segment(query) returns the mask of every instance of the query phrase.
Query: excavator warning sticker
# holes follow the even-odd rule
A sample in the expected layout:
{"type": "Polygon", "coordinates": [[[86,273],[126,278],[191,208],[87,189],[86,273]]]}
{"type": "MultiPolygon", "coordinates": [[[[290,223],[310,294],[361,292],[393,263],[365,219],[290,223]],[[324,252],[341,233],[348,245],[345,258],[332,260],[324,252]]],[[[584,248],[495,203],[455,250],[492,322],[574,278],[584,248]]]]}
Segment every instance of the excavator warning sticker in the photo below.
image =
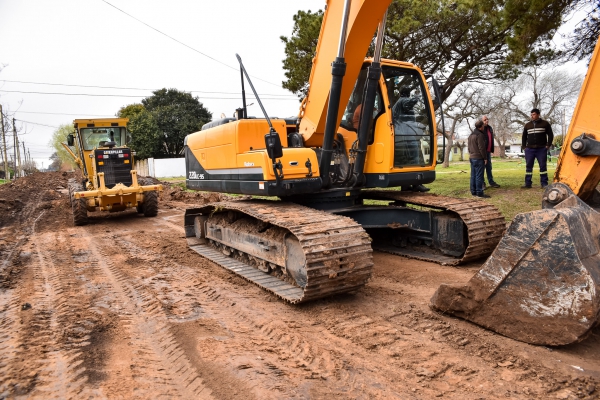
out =
{"type": "Polygon", "coordinates": [[[264,182],[259,182],[259,188],[260,190],[264,190],[264,182]]]}

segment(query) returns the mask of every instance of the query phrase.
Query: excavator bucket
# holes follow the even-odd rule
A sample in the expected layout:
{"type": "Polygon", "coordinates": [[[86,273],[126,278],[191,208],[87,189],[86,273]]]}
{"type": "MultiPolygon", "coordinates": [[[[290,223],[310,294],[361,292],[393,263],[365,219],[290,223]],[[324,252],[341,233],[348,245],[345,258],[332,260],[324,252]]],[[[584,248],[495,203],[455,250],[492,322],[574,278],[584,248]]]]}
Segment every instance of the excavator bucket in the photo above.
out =
{"type": "Polygon", "coordinates": [[[441,285],[431,299],[431,307],[445,313],[450,313],[517,340],[537,345],[565,345],[583,340],[598,321],[600,309],[600,256],[599,252],[600,214],[572,193],[568,198],[552,208],[517,215],[499,244],[478,273],[465,286],[441,285]]]}

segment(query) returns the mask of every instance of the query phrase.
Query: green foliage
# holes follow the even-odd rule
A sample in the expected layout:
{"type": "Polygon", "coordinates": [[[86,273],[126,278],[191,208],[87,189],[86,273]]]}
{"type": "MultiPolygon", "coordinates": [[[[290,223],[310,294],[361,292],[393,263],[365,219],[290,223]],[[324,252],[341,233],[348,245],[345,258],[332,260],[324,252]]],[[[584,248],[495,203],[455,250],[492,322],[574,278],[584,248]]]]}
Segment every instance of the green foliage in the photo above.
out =
{"type": "Polygon", "coordinates": [[[152,96],[142,100],[142,104],[131,104],[120,109],[118,113],[119,117],[126,117],[130,119],[128,127],[132,137],[131,148],[137,151],[137,156],[142,159],[152,157],[158,158],[179,157],[182,150],[185,136],[201,129],[204,124],[212,119],[212,115],[192,94],[172,89],[162,89],[154,92],[152,96]]]}
{"type": "Polygon", "coordinates": [[[562,147],[564,138],[563,135],[556,135],[553,140],[553,144],[556,148],[560,148],[562,147]]]}
{"type": "MultiPolygon", "coordinates": [[[[525,64],[537,64],[545,62],[558,56],[550,47],[549,41],[562,22],[562,16],[579,0],[434,0],[430,1],[414,0],[394,0],[389,8],[383,57],[412,62],[427,73],[442,78],[442,99],[447,99],[460,83],[515,78],[518,66],[525,64]]],[[[299,11],[294,17],[294,26],[291,38],[281,37],[282,41],[286,44],[284,66],[288,80],[283,85],[297,94],[305,93],[311,66],[310,61],[314,55],[322,16],[321,12],[314,13],[299,11]]]]}
{"type": "Polygon", "coordinates": [[[322,10],[312,13],[310,10],[306,12],[300,11],[293,17],[294,21],[294,25],[291,37],[280,36],[280,39],[284,42],[286,57],[283,61],[285,73],[287,81],[282,82],[282,87],[298,94],[302,97],[306,96],[308,89],[308,82],[321,25],[323,14],[322,10]]]}
{"type": "MultiPolygon", "coordinates": [[[[74,128],[72,124],[64,124],[59,126],[57,130],[55,130],[49,143],[49,145],[55,149],[55,154],[52,155],[51,159],[57,168],[56,170],[60,169],[60,164],[65,163],[69,165],[73,168],[77,168],[77,165],[74,160],[70,153],[63,147],[61,143],[67,143],[67,135],[74,132],[74,128]]],[[[76,155],[78,153],[73,146],[71,149],[76,155]]]]}
{"type": "Polygon", "coordinates": [[[132,104],[119,109],[118,116],[124,118],[129,118],[128,129],[132,137],[132,139],[129,144],[132,149],[135,150],[139,159],[146,159],[152,157],[158,157],[161,153],[161,147],[162,137],[157,124],[152,114],[144,108],[143,104],[132,104]]]}

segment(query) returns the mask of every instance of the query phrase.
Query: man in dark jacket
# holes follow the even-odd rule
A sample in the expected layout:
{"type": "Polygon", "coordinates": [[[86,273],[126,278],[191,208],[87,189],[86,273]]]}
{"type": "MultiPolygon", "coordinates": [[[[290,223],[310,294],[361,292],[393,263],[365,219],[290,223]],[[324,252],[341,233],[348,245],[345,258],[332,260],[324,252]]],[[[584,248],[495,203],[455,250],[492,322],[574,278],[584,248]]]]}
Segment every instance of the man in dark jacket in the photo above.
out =
{"type": "Polygon", "coordinates": [[[550,123],[540,118],[540,110],[536,108],[531,110],[531,121],[525,124],[522,135],[522,148],[524,148],[526,164],[525,184],[521,188],[532,188],[532,182],[533,168],[536,158],[539,163],[541,187],[544,188],[548,185],[547,164],[547,152],[553,141],[553,133],[550,123]]]}
{"type": "Polygon", "coordinates": [[[484,123],[480,118],[475,124],[475,128],[468,139],[468,148],[471,167],[470,188],[471,194],[478,197],[489,198],[490,196],[484,194],[483,190],[484,172],[485,166],[487,163],[487,156],[486,143],[483,130],[484,123]]]}
{"type": "Polygon", "coordinates": [[[489,124],[489,118],[485,115],[481,118],[484,124],[483,128],[484,136],[486,140],[486,144],[487,162],[485,166],[485,170],[487,177],[488,183],[490,187],[499,188],[501,187],[494,180],[492,173],[492,163],[491,156],[494,151],[494,141],[493,128],[489,124]]]}

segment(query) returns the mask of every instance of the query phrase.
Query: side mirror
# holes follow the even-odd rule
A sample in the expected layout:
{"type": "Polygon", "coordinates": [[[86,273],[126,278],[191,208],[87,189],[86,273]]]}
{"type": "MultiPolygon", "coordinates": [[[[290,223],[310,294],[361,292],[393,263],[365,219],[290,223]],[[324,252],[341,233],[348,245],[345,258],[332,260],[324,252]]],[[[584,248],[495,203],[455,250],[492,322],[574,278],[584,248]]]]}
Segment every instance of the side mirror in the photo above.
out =
{"type": "Polygon", "coordinates": [[[272,129],[271,132],[265,135],[265,142],[268,155],[270,159],[274,160],[283,156],[283,149],[279,135],[272,129]]]}
{"type": "Polygon", "coordinates": [[[68,136],[67,134],[67,142],[68,146],[74,146],[74,138],[73,134],[69,134],[68,136]]]}

